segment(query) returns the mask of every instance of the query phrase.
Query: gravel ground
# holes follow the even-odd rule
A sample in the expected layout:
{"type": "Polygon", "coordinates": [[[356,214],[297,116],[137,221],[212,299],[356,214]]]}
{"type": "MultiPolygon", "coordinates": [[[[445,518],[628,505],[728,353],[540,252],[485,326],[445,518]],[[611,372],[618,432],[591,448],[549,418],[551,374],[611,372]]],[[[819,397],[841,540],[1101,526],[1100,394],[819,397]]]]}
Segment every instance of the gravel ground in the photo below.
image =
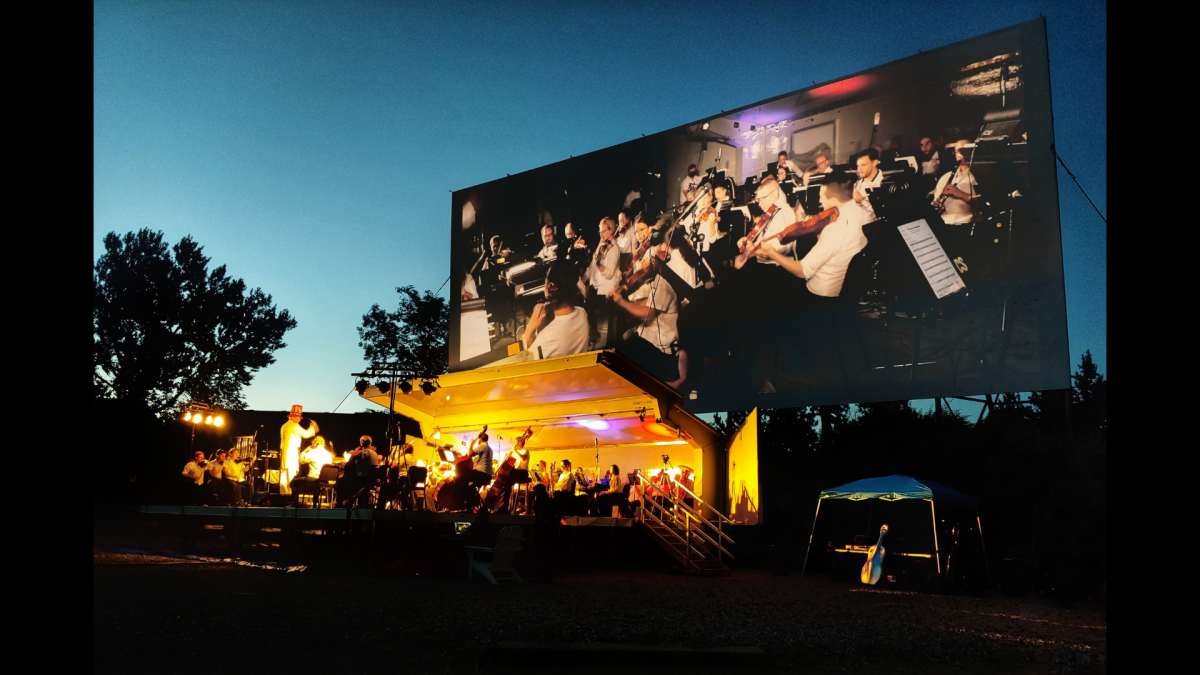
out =
{"type": "MultiPolygon", "coordinates": [[[[762,647],[768,654],[768,672],[840,672],[847,670],[887,673],[996,672],[1104,672],[1106,668],[1106,614],[1102,611],[1079,611],[1014,600],[936,596],[872,590],[813,578],[776,577],[756,572],[738,572],[729,577],[703,578],[639,572],[555,576],[553,583],[491,586],[478,578],[473,582],[429,578],[271,571],[93,551],[93,664],[95,672],[240,672],[272,667],[287,673],[351,673],[399,670],[418,673],[517,672],[533,666],[570,667],[571,672],[606,672],[636,667],[636,659],[621,657],[625,663],[530,663],[504,669],[491,664],[486,647],[497,640],[762,647]]],[[[653,672],[737,673],[739,668],[654,668],[653,672]]]]}

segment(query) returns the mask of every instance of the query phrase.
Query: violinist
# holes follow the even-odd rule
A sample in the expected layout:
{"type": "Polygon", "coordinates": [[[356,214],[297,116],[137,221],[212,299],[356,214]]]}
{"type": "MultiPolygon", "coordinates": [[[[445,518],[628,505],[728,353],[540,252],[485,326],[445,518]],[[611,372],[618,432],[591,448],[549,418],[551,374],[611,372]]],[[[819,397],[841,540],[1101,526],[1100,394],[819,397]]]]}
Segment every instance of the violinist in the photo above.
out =
{"type": "Polygon", "coordinates": [[[193,453],[193,459],[185,465],[181,475],[184,479],[184,498],[186,502],[201,503],[202,491],[206,462],[203,452],[197,451],[193,453]]]}
{"type": "Polygon", "coordinates": [[[680,347],[678,329],[679,305],[678,298],[673,288],[661,275],[655,274],[651,279],[632,292],[627,300],[618,290],[610,293],[609,298],[637,322],[636,336],[626,341],[623,351],[631,355],[636,355],[649,371],[670,386],[679,388],[686,379],[688,372],[688,356],[686,351],[680,347]]]}
{"type": "Polygon", "coordinates": [[[203,452],[197,451],[193,455],[193,459],[185,465],[181,475],[195,485],[198,486],[203,484],[206,462],[203,452]]]}
{"type": "Polygon", "coordinates": [[[761,259],[769,259],[795,276],[806,280],[806,286],[811,296],[830,298],[839,296],[849,263],[868,243],[862,231],[863,225],[869,221],[866,211],[854,206],[850,175],[838,172],[829,175],[820,189],[820,201],[823,209],[838,208],[838,218],[829,224],[817,235],[818,241],[802,260],[796,260],[768,243],[755,246],[752,250],[761,259]]]}
{"type": "Polygon", "coordinates": [[[615,240],[616,223],[612,218],[606,217],[600,221],[599,228],[600,243],[597,248],[588,269],[587,275],[589,284],[593,287],[599,296],[604,296],[611,292],[619,280],[619,264],[620,252],[615,240]]]}
{"type": "Polygon", "coordinates": [[[634,226],[633,214],[630,209],[622,209],[618,215],[615,239],[618,249],[622,255],[632,254],[637,246],[637,241],[634,226]]]}
{"type": "MultiPolygon", "coordinates": [[[[779,203],[782,193],[775,178],[770,176],[762,181],[755,194],[755,201],[764,214],[756,219],[754,227],[749,236],[739,239],[738,248],[745,251],[758,246],[761,240],[770,238],[796,222],[795,212],[784,201],[781,207],[779,203]]],[[[784,257],[791,256],[795,244],[781,244],[777,239],[773,239],[763,246],[773,249],[784,257]]],[[[741,269],[752,256],[740,255],[735,260],[734,268],[741,269]]],[[[771,265],[777,265],[776,259],[768,256],[758,256],[759,261],[771,265]]]]}

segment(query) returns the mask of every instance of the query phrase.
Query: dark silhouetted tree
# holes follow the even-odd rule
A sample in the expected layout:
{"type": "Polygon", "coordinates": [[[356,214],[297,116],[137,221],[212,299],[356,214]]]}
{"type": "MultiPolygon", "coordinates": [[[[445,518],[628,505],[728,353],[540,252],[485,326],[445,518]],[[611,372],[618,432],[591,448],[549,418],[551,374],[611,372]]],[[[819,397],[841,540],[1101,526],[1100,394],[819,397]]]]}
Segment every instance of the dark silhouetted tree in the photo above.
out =
{"type": "Polygon", "coordinates": [[[433,378],[446,372],[448,368],[448,353],[447,340],[449,316],[446,300],[427,291],[422,295],[412,285],[396,288],[400,303],[396,311],[388,312],[375,303],[363,317],[362,326],[358,328],[359,344],[364,350],[364,359],[371,363],[394,363],[420,377],[433,378]]]}
{"type": "Polygon", "coordinates": [[[104,239],[105,250],[94,266],[94,393],[98,397],[143,403],[154,413],[162,416],[188,397],[229,409],[244,408],[241,392],[258,370],[274,362],[273,352],[285,346],[283,335],[297,324],[286,310],[277,311],[270,296],[258,289],[248,290],[243,280],[229,277],[224,266],[208,270],[209,258],[189,235],[171,248],[163,241],[163,233],[144,229],[121,236],[111,232],[104,239]]]}
{"type": "Polygon", "coordinates": [[[1106,431],[1107,420],[1106,405],[1106,380],[1100,373],[1088,349],[1082,357],[1078,370],[1072,375],[1073,385],[1072,401],[1073,407],[1071,413],[1074,427],[1084,433],[1102,433],[1106,431]]]}

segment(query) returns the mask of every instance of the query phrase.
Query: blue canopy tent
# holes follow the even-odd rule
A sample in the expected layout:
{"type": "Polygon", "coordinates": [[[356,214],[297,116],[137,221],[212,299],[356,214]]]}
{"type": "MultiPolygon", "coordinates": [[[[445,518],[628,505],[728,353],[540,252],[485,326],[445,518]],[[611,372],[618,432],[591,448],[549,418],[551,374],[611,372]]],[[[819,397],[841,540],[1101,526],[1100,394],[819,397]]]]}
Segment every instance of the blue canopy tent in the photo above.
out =
{"type": "Polygon", "coordinates": [[[885,501],[914,500],[924,500],[930,503],[933,530],[934,552],[938,573],[942,571],[937,536],[936,504],[974,508],[982,547],[982,531],[977,508],[977,502],[974,498],[934,482],[902,475],[893,475],[883,477],[863,479],[821,491],[802,570],[802,577],[807,565],[822,501],[829,499],[857,501],[869,499],[879,499],[885,501]]]}

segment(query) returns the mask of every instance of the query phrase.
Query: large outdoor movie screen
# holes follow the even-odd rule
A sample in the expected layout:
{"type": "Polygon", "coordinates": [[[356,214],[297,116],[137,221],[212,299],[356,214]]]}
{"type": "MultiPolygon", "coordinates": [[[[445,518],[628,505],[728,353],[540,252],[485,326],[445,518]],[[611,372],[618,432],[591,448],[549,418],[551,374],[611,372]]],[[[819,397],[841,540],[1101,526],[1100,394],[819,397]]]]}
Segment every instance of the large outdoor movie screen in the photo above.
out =
{"type": "Polygon", "coordinates": [[[1069,365],[1045,26],[1040,19],[680,127],[453,193],[452,215],[451,371],[613,348],[676,389],[692,412],[954,396],[1068,387],[1069,365]]]}

